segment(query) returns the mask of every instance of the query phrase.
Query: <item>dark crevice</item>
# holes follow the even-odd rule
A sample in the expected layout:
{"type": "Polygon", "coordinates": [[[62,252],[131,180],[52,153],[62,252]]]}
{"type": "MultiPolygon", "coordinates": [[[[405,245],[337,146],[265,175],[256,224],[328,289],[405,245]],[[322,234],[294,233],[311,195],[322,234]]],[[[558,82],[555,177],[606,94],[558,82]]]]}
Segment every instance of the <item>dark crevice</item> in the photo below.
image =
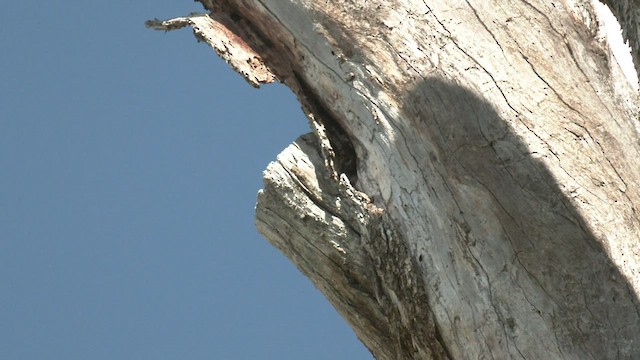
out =
{"type": "Polygon", "coordinates": [[[340,123],[334,114],[325,106],[320,98],[307,84],[303,78],[294,70],[293,75],[300,89],[299,96],[303,105],[308,107],[309,112],[313,114],[320,123],[325,127],[327,135],[333,149],[334,155],[333,159],[336,173],[340,174],[344,173],[352,184],[357,183],[357,157],[355,149],[348,133],[340,123]]]}
{"type": "Polygon", "coordinates": [[[243,17],[249,12],[242,3],[238,3],[228,0],[220,0],[217,4],[209,6],[204,2],[205,7],[213,12],[223,9],[234,23],[233,28],[237,35],[253,46],[279,80],[289,86],[298,97],[302,105],[325,127],[326,133],[334,153],[333,159],[335,170],[339,174],[345,173],[353,186],[357,181],[357,156],[351,138],[335,114],[328,108],[323,100],[307,83],[303,75],[305,69],[295,69],[292,61],[296,56],[290,47],[283,41],[275,42],[271,39],[280,38],[279,34],[271,33],[263,27],[257,26],[263,18],[259,16],[247,18],[243,17]]]}
{"type": "Polygon", "coordinates": [[[455,359],[452,355],[447,345],[442,336],[442,334],[438,322],[434,321],[434,336],[436,340],[439,344],[442,350],[446,355],[448,359],[455,359]]]}

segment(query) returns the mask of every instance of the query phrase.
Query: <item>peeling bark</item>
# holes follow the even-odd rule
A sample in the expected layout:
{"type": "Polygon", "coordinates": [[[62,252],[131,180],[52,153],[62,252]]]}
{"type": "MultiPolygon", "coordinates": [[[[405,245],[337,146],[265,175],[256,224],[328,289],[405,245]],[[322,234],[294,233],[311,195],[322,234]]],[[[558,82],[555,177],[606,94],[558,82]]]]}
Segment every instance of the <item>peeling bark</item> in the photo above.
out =
{"type": "Polygon", "coordinates": [[[597,20],[588,0],[503,2],[497,1],[427,1],[222,0],[201,2],[210,13],[147,24],[164,30],[189,25],[254,86],[275,78],[289,86],[299,99],[313,129],[282,152],[266,170],[256,209],[256,224],[263,235],[293,261],[328,298],[377,359],[433,359],[482,358],[579,359],[640,358],[640,222],[638,218],[640,167],[638,97],[611,59],[610,49],[597,36],[597,20]]]}
{"type": "Polygon", "coordinates": [[[168,31],[190,26],[194,29],[194,34],[198,40],[208,43],[216,52],[222,58],[236,71],[242,75],[252,86],[258,88],[260,84],[272,83],[275,77],[271,71],[264,63],[259,54],[254,49],[255,44],[251,45],[244,41],[234,19],[237,15],[229,14],[222,12],[213,12],[209,14],[194,14],[190,16],[171,19],[166,21],[152,20],[146,22],[146,26],[153,29],[168,31]]]}

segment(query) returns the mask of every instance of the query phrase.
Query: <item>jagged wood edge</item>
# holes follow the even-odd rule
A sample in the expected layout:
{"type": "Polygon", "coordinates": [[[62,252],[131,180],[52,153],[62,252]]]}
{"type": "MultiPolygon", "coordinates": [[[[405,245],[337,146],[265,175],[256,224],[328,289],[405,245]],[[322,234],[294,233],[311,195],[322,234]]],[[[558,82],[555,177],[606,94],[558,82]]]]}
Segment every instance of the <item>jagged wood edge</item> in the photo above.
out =
{"type": "MultiPolygon", "coordinates": [[[[400,238],[395,226],[382,209],[374,205],[367,195],[354,188],[342,164],[354,160],[350,144],[345,144],[343,131],[320,104],[300,74],[303,69],[293,69],[278,60],[291,49],[281,48],[267,39],[278,37],[271,34],[262,34],[247,23],[245,27],[233,29],[236,35],[251,45],[269,65],[274,77],[285,83],[297,95],[314,132],[312,137],[303,136],[279,155],[278,161],[271,164],[265,172],[264,189],[260,192],[256,209],[256,225],[265,238],[284,253],[324,294],[353,328],[358,336],[371,352],[382,358],[397,358],[398,354],[413,354],[418,358],[450,358],[440,332],[429,309],[426,290],[407,248],[405,240],[400,238]],[[300,170],[302,164],[311,164],[323,180],[314,185],[300,170]],[[345,234],[336,231],[336,224],[345,224],[345,234]],[[321,216],[304,213],[315,208],[321,211],[321,216]],[[291,223],[289,219],[300,219],[303,225],[291,223]],[[326,194],[333,194],[331,199],[325,198],[326,194]],[[378,256],[385,253],[384,261],[378,256]],[[330,224],[322,220],[331,219],[330,224]],[[302,248],[295,244],[306,244],[302,248]]],[[[251,84],[256,85],[234,66],[234,60],[207,41],[211,36],[202,36],[209,29],[196,20],[216,14],[230,18],[243,11],[235,7],[238,3],[223,1],[218,2],[200,1],[210,13],[163,21],[155,20],[146,23],[148,27],[158,30],[171,30],[192,25],[196,37],[205,40],[251,84]]]]}
{"type": "Polygon", "coordinates": [[[167,20],[149,20],[145,24],[149,29],[169,31],[191,26],[197,39],[205,42],[212,47],[219,56],[223,59],[250,84],[254,87],[258,88],[260,84],[271,83],[275,80],[275,76],[265,64],[261,57],[254,48],[237,35],[234,28],[234,21],[224,12],[213,12],[209,14],[192,14],[188,16],[175,18],[167,20]]]}
{"type": "Polygon", "coordinates": [[[621,26],[624,39],[629,41],[629,44],[631,48],[631,53],[635,68],[640,78],[640,0],[600,0],[609,7],[621,26]]]}

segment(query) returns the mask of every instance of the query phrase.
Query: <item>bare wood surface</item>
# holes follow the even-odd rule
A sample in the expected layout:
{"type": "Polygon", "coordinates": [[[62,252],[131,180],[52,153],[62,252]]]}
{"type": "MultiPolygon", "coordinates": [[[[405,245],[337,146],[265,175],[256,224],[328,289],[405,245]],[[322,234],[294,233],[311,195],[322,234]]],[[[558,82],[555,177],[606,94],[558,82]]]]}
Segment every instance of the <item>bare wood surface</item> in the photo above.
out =
{"type": "Polygon", "coordinates": [[[638,97],[617,67],[606,44],[597,39],[597,21],[589,1],[341,1],[223,0],[215,2],[202,1],[212,15],[235,19],[229,29],[254,51],[273,75],[297,94],[314,132],[297,140],[268,167],[256,209],[258,229],[297,265],[348,320],[359,337],[378,359],[484,358],[577,359],[639,358],[640,354],[640,225],[638,219],[640,168],[638,97]]]}

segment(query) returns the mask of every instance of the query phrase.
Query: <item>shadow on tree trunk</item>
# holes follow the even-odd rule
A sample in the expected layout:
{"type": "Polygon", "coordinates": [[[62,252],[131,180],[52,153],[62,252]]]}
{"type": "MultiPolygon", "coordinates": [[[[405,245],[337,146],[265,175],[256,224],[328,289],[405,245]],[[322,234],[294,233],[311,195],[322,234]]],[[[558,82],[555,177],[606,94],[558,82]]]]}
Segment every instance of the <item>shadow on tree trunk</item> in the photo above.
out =
{"type": "MultiPolygon", "coordinates": [[[[423,217],[426,234],[458,234],[447,238],[427,237],[421,240],[407,239],[408,244],[416,244],[414,259],[420,259],[431,307],[435,307],[437,323],[453,327],[452,331],[478,331],[487,322],[498,322],[504,334],[489,333],[483,334],[488,348],[514,345],[521,354],[535,354],[524,349],[549,345],[545,342],[531,343],[533,331],[551,332],[561,353],[577,355],[584,351],[596,358],[609,358],[614,348],[621,357],[640,356],[640,321],[639,300],[602,245],[603,241],[594,235],[574,205],[575,200],[569,199],[543,163],[542,155],[531,149],[512,132],[511,128],[528,126],[518,117],[507,121],[494,111],[493,107],[474,92],[454,84],[435,79],[425,79],[406,96],[403,123],[394,124],[398,135],[395,147],[409,152],[425,182],[415,187],[428,189],[420,194],[404,188],[415,205],[408,207],[409,211],[438,210],[401,215],[416,218],[423,217]]],[[[407,234],[416,233],[413,229],[405,229],[407,234]]],[[[535,125],[528,130],[535,136],[535,125]]]]}

